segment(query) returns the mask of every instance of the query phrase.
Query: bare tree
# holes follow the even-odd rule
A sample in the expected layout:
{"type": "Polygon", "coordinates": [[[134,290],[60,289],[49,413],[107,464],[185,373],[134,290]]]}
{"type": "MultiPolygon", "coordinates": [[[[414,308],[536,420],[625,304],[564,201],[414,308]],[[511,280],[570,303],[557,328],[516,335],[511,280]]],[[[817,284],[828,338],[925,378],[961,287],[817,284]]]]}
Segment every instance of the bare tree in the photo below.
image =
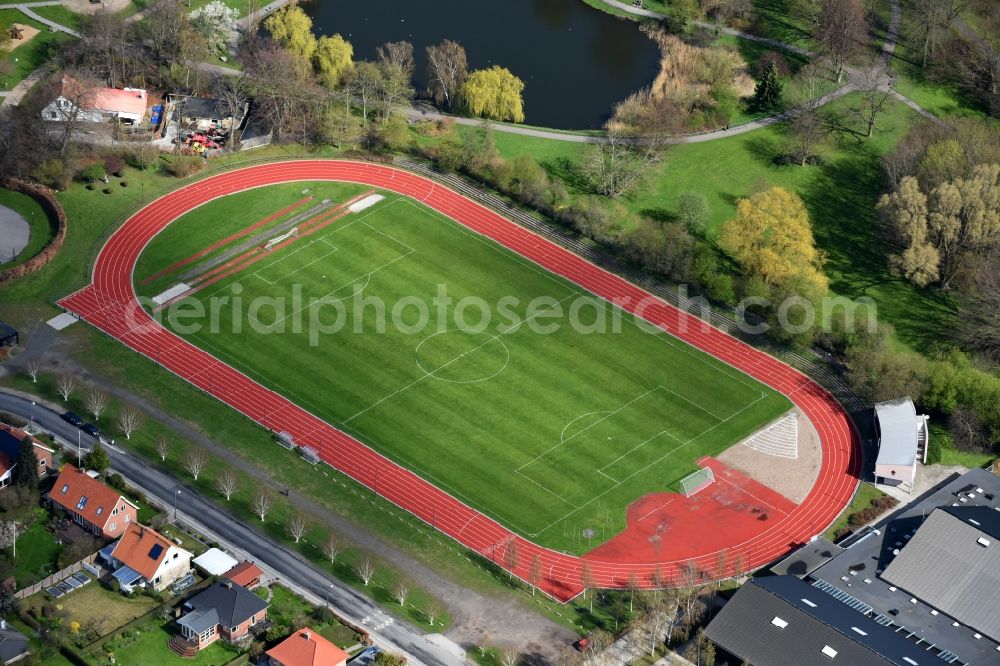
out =
{"type": "Polygon", "coordinates": [[[910,8],[913,12],[914,24],[919,32],[919,38],[922,44],[922,50],[921,69],[926,69],[929,59],[936,55],[937,50],[948,34],[952,21],[959,16],[963,6],[956,0],[913,0],[910,8]]]}
{"type": "Polygon", "coordinates": [[[215,480],[215,486],[219,493],[223,495],[228,502],[232,496],[236,492],[238,485],[238,478],[234,471],[230,468],[226,466],[221,472],[215,480]]]}
{"type": "Polygon", "coordinates": [[[530,583],[532,587],[532,596],[534,596],[537,589],[543,578],[542,564],[540,556],[537,554],[533,556],[530,571],[530,583]]]}
{"type": "Polygon", "coordinates": [[[137,430],[143,424],[143,416],[139,411],[129,406],[125,406],[120,412],[117,421],[117,426],[120,432],[126,436],[126,439],[130,439],[131,434],[137,430]]]}
{"type": "Polygon", "coordinates": [[[340,552],[338,541],[333,534],[330,534],[324,544],[322,550],[324,555],[332,564],[335,563],[336,559],[340,552]]]}
{"type": "Polygon", "coordinates": [[[831,59],[838,83],[842,80],[846,65],[853,58],[865,47],[867,40],[867,29],[865,11],[861,0],[825,0],[819,14],[816,36],[823,48],[824,53],[831,59]]]}
{"type": "Polygon", "coordinates": [[[57,391],[64,401],[68,401],[76,387],[76,381],[74,376],[68,372],[62,372],[57,379],[56,385],[57,391]]]}
{"type": "Polygon", "coordinates": [[[365,586],[368,586],[374,577],[376,570],[374,563],[369,557],[364,557],[357,565],[355,571],[358,576],[362,581],[365,586]]]}
{"type": "MultiPolygon", "coordinates": [[[[249,81],[240,75],[226,78],[219,91],[220,97],[225,104],[227,112],[234,119],[234,123],[243,116],[249,97],[249,81]]],[[[234,126],[229,133],[227,149],[232,153],[237,133],[234,126]]]]}
{"type": "Polygon", "coordinates": [[[581,174],[594,193],[614,198],[629,193],[641,185],[653,166],[660,161],[665,136],[657,134],[646,134],[640,135],[622,131],[610,126],[603,140],[590,146],[585,153],[580,165],[581,174]]]}
{"type": "Polygon", "coordinates": [[[33,383],[37,383],[37,376],[42,368],[41,363],[38,359],[32,358],[25,363],[25,371],[30,377],[33,383]]]}
{"type": "Polygon", "coordinates": [[[296,512],[290,517],[287,528],[288,533],[293,539],[295,543],[299,543],[308,528],[308,519],[306,515],[300,512],[296,512]]]}
{"type": "Polygon", "coordinates": [[[165,460],[168,454],[170,446],[169,440],[165,436],[161,436],[157,438],[156,446],[156,450],[161,459],[161,462],[165,462],[165,460]]]}
{"type": "Polygon", "coordinates": [[[208,461],[208,457],[204,450],[196,446],[188,449],[184,457],[183,465],[185,470],[192,475],[193,479],[197,481],[201,473],[204,469],[208,461]]]}
{"type": "Polygon", "coordinates": [[[397,42],[389,42],[377,48],[376,50],[378,62],[383,66],[395,69],[409,78],[412,78],[414,71],[414,51],[413,46],[410,42],[404,41],[397,42]]]}
{"type": "Polygon", "coordinates": [[[859,86],[861,97],[860,104],[854,109],[854,113],[858,118],[863,128],[864,136],[870,138],[873,133],[877,119],[887,108],[894,92],[894,80],[885,76],[881,71],[873,69],[863,73],[859,86]]]}
{"type": "Polygon", "coordinates": [[[440,615],[440,607],[434,602],[429,600],[424,610],[424,614],[427,619],[429,625],[433,627],[435,625],[437,617],[440,615]]]}
{"type": "Polygon", "coordinates": [[[96,388],[91,388],[85,401],[85,406],[88,412],[93,415],[95,421],[99,421],[101,413],[106,409],[109,399],[107,394],[96,388]]]}
{"type": "Polygon", "coordinates": [[[397,582],[393,589],[393,597],[401,606],[405,606],[410,592],[408,585],[403,580],[397,582]]]}
{"type": "Polygon", "coordinates": [[[481,657],[485,657],[486,654],[489,648],[489,633],[482,629],[477,638],[476,645],[481,657]]]}
{"type": "Polygon", "coordinates": [[[504,666],[518,666],[521,662],[521,654],[516,649],[510,648],[505,648],[500,655],[500,663],[504,666]]]}
{"type": "Polygon", "coordinates": [[[427,70],[427,77],[429,92],[436,104],[443,106],[447,109],[452,109],[456,104],[457,95],[468,74],[468,65],[465,50],[459,43],[449,40],[445,40],[439,44],[427,47],[426,51],[428,63],[427,70]]]}
{"type": "Polygon", "coordinates": [[[505,565],[508,570],[510,580],[512,580],[515,570],[519,564],[519,547],[516,540],[512,538],[507,544],[504,554],[504,561],[505,565]]]}
{"type": "Polygon", "coordinates": [[[59,95],[56,102],[55,118],[50,116],[46,120],[59,122],[58,143],[60,153],[65,154],[75,134],[81,131],[86,127],[91,114],[99,85],[88,72],[76,70],[63,72],[61,79],[59,95]]]}
{"type": "Polygon", "coordinates": [[[262,522],[264,521],[267,514],[272,506],[273,500],[269,492],[265,490],[258,490],[251,503],[251,508],[255,515],[259,517],[262,522]]]}

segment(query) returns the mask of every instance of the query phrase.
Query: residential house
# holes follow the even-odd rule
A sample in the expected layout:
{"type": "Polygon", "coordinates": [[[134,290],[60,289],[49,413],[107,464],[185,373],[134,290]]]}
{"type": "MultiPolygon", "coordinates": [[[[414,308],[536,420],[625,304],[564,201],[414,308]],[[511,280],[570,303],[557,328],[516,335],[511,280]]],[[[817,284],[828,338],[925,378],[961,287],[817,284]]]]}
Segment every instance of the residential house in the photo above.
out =
{"type": "Polygon", "coordinates": [[[9,626],[5,620],[0,619],[0,664],[6,665],[18,663],[30,655],[28,647],[28,640],[25,635],[9,626]]]}
{"type": "Polygon", "coordinates": [[[139,123],[145,115],[147,102],[147,93],[144,89],[130,88],[119,89],[103,87],[88,87],[69,76],[64,74],[58,95],[42,109],[42,119],[53,121],[75,120],[85,122],[102,122],[108,120],[117,120],[131,124],[139,123]]]}
{"type": "Polygon", "coordinates": [[[44,445],[41,441],[22,430],[0,422],[0,488],[8,486],[12,481],[13,475],[22,447],[27,443],[33,446],[38,463],[38,477],[44,477],[51,469],[54,450],[44,445]]]}
{"type": "Polygon", "coordinates": [[[291,635],[272,649],[265,652],[268,659],[265,666],[345,666],[349,654],[312,630],[308,627],[304,627],[291,635]]]}
{"type": "Polygon", "coordinates": [[[72,519],[93,534],[110,539],[123,535],[130,523],[136,522],[138,508],[120,493],[101,482],[89,474],[71,465],[65,465],[47,497],[53,505],[64,509],[72,519]]]}
{"type": "Polygon", "coordinates": [[[213,128],[227,133],[241,124],[247,113],[248,105],[245,103],[234,112],[225,100],[210,98],[203,98],[184,95],[170,95],[168,99],[168,112],[173,111],[173,118],[183,126],[202,131],[208,130],[213,128]]]}
{"type": "Polygon", "coordinates": [[[231,643],[239,642],[249,637],[251,629],[266,620],[268,604],[259,596],[227,580],[218,582],[185,602],[182,607],[184,614],[178,621],[182,635],[188,645],[183,645],[181,641],[171,640],[171,648],[179,652],[189,647],[200,651],[220,638],[231,643]]]}
{"type": "Polygon", "coordinates": [[[119,540],[100,551],[100,556],[114,570],[113,577],[119,584],[123,591],[130,592],[137,588],[148,588],[158,592],[190,572],[192,553],[178,546],[154,530],[137,523],[130,523],[125,532],[119,540]]]}
{"type": "Polygon", "coordinates": [[[251,561],[244,561],[231,569],[225,573],[225,577],[235,583],[249,590],[253,590],[260,585],[260,580],[263,573],[261,569],[251,561]]]}
{"type": "Polygon", "coordinates": [[[18,346],[19,342],[19,335],[17,330],[11,326],[1,321],[0,322],[0,348],[9,347],[13,348],[18,346]]]}

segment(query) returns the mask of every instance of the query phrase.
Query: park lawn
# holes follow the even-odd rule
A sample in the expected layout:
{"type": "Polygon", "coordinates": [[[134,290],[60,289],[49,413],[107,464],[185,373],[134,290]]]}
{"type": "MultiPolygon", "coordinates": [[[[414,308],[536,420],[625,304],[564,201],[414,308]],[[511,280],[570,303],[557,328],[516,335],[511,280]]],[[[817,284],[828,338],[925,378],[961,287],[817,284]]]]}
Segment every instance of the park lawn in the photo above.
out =
{"type": "Polygon", "coordinates": [[[63,547],[53,534],[45,529],[47,520],[49,515],[47,511],[40,509],[35,512],[34,521],[30,527],[18,537],[16,544],[16,557],[13,563],[14,567],[12,574],[15,578],[19,587],[27,586],[44,578],[58,569],[58,556],[63,547]]]}
{"type": "Polygon", "coordinates": [[[69,28],[75,31],[79,31],[81,20],[81,15],[61,5],[54,5],[50,6],[45,6],[33,7],[32,10],[39,15],[54,22],[69,28]]]}
{"type": "MultiPolygon", "coordinates": [[[[187,301],[211,308],[211,297],[240,287],[245,304],[260,296],[291,298],[298,287],[304,302],[317,295],[338,298],[351,329],[312,341],[309,331],[233,332],[244,313],[225,308],[216,324],[189,335],[189,340],[519,532],[552,547],[581,552],[589,548],[581,535],[588,526],[605,528],[610,536],[624,526],[626,506],[645,494],[664,490],[696,468],[694,460],[718,453],[787,410],[788,400],[666,334],[649,335],[627,316],[620,332],[579,333],[568,323],[548,336],[508,322],[535,317],[527,303],[539,298],[566,308],[582,295],[576,286],[524,264],[521,258],[405,198],[390,195],[379,205],[272,255],[245,272],[222,280],[187,301]],[[517,300],[500,325],[461,324],[443,319],[414,326],[413,318],[380,331],[367,310],[361,315],[348,297],[356,284],[389,306],[415,298],[430,311],[441,284],[454,299],[477,298],[494,305],[509,297],[517,300]]],[[[182,217],[150,243],[135,271],[141,295],[156,295],[165,283],[142,286],[143,278],[189,255],[177,237],[205,245],[259,219],[260,211],[244,216],[227,213],[235,207],[246,211],[264,199],[275,212],[301,196],[301,191],[260,188],[210,202],[182,217]]],[[[172,317],[164,324],[184,334],[172,317]]]]}
{"type": "Polygon", "coordinates": [[[792,16],[791,10],[792,0],[752,0],[756,16],[753,26],[747,30],[758,35],[815,51],[816,45],[808,25],[798,17],[792,16]]]}
{"type": "MultiPolygon", "coordinates": [[[[182,666],[186,665],[201,666],[225,666],[238,657],[238,652],[221,640],[216,641],[206,648],[199,651],[196,657],[190,659],[182,658],[168,648],[168,641],[178,631],[172,620],[164,621],[158,617],[154,617],[127,631],[125,637],[119,636],[104,643],[115,658],[115,664],[121,666],[182,666]]],[[[87,655],[88,662],[97,665],[107,663],[103,650],[98,649],[87,655]]]]}
{"type": "Polygon", "coordinates": [[[4,189],[0,189],[0,206],[5,206],[17,212],[29,224],[30,234],[28,244],[16,257],[0,257],[0,269],[8,268],[16,264],[20,264],[34,256],[54,237],[55,230],[43,208],[33,198],[18,192],[4,189]]]}
{"type": "Polygon", "coordinates": [[[0,59],[10,64],[10,73],[0,74],[0,90],[10,90],[30,73],[53,57],[62,43],[75,38],[65,33],[51,31],[49,27],[28,17],[17,9],[0,9],[0,23],[6,24],[19,23],[37,28],[40,32],[28,42],[11,51],[0,51],[0,59]]]}
{"type": "Polygon", "coordinates": [[[848,527],[848,519],[851,514],[869,507],[873,501],[885,495],[886,494],[870,483],[859,483],[857,491],[852,501],[844,510],[834,523],[829,527],[824,536],[830,540],[834,540],[834,536],[838,530],[848,527]]]}

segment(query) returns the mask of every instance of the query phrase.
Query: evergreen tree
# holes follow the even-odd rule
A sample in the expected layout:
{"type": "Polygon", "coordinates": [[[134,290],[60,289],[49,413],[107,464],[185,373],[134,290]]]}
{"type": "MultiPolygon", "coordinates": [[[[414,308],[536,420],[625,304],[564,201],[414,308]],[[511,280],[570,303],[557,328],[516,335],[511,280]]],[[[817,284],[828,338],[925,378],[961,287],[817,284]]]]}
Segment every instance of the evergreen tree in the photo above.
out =
{"type": "Polygon", "coordinates": [[[779,79],[777,69],[772,62],[760,75],[757,79],[753,98],[751,103],[754,110],[759,111],[769,111],[778,109],[781,105],[782,89],[782,84],[779,79]]]}
{"type": "Polygon", "coordinates": [[[13,479],[15,484],[23,487],[34,488],[39,482],[38,470],[39,462],[35,453],[34,448],[30,440],[26,438],[21,444],[19,453],[13,473],[13,479]]]}
{"type": "Polygon", "coordinates": [[[110,464],[108,456],[101,443],[98,440],[83,459],[84,467],[97,471],[103,474],[106,471],[110,464]]]}

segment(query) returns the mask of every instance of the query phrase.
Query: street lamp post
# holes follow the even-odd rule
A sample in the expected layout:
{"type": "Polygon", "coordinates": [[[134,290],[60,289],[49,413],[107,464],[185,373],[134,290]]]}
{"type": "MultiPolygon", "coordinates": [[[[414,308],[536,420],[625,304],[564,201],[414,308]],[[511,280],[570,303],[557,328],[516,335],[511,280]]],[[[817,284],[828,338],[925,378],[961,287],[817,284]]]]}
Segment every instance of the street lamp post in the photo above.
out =
{"type": "Polygon", "coordinates": [[[175,488],[174,492],[173,503],[174,504],[173,521],[175,524],[177,521],[177,497],[181,494],[182,490],[179,488],[175,488]]]}
{"type": "Polygon", "coordinates": [[[33,408],[36,404],[36,401],[31,401],[29,405],[29,415],[28,432],[30,433],[33,428],[33,408]]]}
{"type": "Polygon", "coordinates": [[[328,611],[331,610],[330,605],[330,600],[329,596],[330,592],[334,587],[334,584],[330,583],[324,590],[324,593],[326,605],[326,608],[328,611]]]}

